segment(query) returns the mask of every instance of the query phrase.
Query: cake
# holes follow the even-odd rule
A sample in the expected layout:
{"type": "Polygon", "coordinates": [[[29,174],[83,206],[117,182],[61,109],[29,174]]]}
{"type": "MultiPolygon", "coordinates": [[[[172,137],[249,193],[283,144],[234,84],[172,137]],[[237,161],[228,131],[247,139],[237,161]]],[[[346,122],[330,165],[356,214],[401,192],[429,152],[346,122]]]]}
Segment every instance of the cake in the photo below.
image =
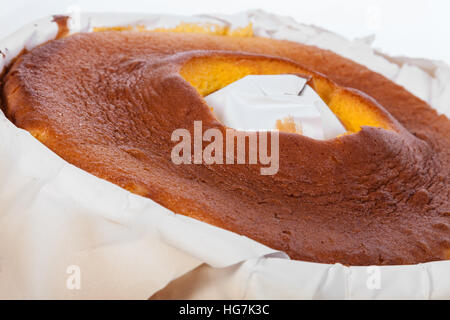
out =
{"type": "Polygon", "coordinates": [[[130,191],[151,199],[173,211],[240,234],[287,253],[294,260],[353,265],[415,264],[430,261],[450,259],[450,121],[444,116],[440,116],[423,101],[379,74],[327,50],[291,42],[254,37],[168,32],[138,32],[125,28],[66,36],[65,31],[56,39],[20,55],[2,78],[2,110],[15,125],[26,130],[62,158],[80,168],[130,191]],[[180,127],[192,131],[194,121],[202,121],[204,129],[215,128],[223,132],[228,129],[217,120],[203,97],[249,74],[299,74],[310,78],[309,83],[341,121],[349,133],[331,140],[319,141],[295,133],[279,132],[280,157],[278,174],[265,176],[260,174],[260,165],[175,165],[171,159],[171,133],[180,127]]]}

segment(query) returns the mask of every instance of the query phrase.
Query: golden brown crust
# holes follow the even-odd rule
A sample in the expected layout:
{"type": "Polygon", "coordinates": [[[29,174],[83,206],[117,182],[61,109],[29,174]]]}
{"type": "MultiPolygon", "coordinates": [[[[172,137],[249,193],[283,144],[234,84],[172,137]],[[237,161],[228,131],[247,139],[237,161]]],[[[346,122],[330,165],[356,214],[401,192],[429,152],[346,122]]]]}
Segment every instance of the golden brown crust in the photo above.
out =
{"type": "Polygon", "coordinates": [[[258,38],[236,38],[210,35],[120,32],[103,32],[90,34],[79,34],[45,44],[18,59],[6,76],[3,91],[7,116],[18,126],[26,129],[63,158],[81,168],[139,194],[143,194],[172,210],[242,234],[275,248],[286,251],[293,259],[330,263],[339,262],[352,265],[387,264],[411,264],[448,258],[450,243],[449,189],[450,125],[447,118],[438,115],[427,104],[377,73],[326,50],[289,42],[258,38]],[[280,170],[275,176],[260,176],[258,165],[174,165],[171,161],[171,132],[179,127],[192,130],[193,120],[202,120],[204,128],[225,129],[213,116],[197,91],[179,75],[181,66],[199,53],[184,53],[193,50],[215,50],[267,55],[289,59],[309,69],[323,74],[340,86],[360,90],[372,98],[361,96],[362,101],[376,100],[384,109],[372,102],[375,110],[384,116],[386,109],[396,120],[386,113],[395,125],[395,130],[366,127],[357,133],[326,141],[316,141],[300,135],[285,133],[280,134],[280,170]]]}

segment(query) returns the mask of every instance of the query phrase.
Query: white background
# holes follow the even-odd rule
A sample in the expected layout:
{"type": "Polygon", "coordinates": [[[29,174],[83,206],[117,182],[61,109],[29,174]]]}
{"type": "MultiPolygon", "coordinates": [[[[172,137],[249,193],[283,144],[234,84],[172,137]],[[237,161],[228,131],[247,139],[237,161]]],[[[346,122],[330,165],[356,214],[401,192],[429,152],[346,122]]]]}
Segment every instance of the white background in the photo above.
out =
{"type": "Polygon", "coordinates": [[[13,32],[20,26],[33,20],[47,15],[66,12],[70,6],[75,5],[86,11],[122,11],[156,13],[189,14],[210,13],[234,13],[246,10],[259,8],[273,13],[292,16],[300,22],[320,26],[340,34],[350,39],[376,34],[374,45],[386,53],[393,55],[402,55],[443,60],[450,64],[450,1],[446,0],[289,0],[226,0],[220,1],[206,0],[58,0],[0,0],[0,38],[13,32]]]}

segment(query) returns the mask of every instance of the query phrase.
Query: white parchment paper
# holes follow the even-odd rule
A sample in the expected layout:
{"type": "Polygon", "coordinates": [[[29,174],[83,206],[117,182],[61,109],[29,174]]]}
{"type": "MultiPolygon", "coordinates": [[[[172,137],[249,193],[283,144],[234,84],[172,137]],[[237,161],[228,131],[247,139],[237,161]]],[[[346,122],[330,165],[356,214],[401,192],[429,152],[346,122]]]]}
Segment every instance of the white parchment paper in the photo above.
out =
{"type": "MultiPolygon", "coordinates": [[[[283,253],[275,251],[247,238],[171,212],[149,199],[134,195],[108,182],[95,177],[67,163],[49,150],[25,131],[17,128],[0,113],[0,298],[119,299],[174,298],[284,298],[288,299],[311,298],[406,298],[435,299],[450,298],[450,261],[436,262],[410,266],[368,267],[345,267],[339,264],[331,265],[292,261],[283,253]]],[[[299,24],[288,18],[271,15],[261,11],[253,11],[231,16],[209,15],[190,17],[164,16],[137,14],[101,14],[77,13],[72,32],[89,32],[93,26],[144,25],[149,28],[177,26],[180,22],[216,24],[237,28],[252,22],[256,35],[302,42],[329,49],[365,65],[395,81],[428,102],[441,113],[450,115],[450,68],[439,62],[386,57],[371,48],[369,39],[351,41],[319,28],[299,24]]],[[[28,25],[9,37],[0,41],[0,70],[24,48],[30,49],[56,36],[57,28],[50,17],[28,25]]]]}

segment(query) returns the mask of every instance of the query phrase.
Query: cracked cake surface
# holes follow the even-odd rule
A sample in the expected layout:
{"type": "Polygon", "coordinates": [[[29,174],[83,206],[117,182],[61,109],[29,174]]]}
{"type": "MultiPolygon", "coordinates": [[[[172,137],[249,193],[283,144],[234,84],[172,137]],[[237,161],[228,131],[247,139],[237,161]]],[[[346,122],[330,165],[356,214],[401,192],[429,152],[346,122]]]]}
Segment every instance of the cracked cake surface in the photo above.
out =
{"type": "Polygon", "coordinates": [[[26,130],[64,159],[82,169],[140,195],[150,198],[171,210],[241,234],[274,248],[285,251],[294,259],[326,263],[338,262],[349,265],[413,264],[450,258],[450,147],[450,122],[444,115],[440,116],[423,101],[379,74],[327,50],[291,42],[252,37],[248,38],[202,34],[120,31],[106,31],[72,35],[51,41],[21,55],[8,70],[2,81],[3,111],[15,125],[26,130]],[[279,133],[279,172],[272,176],[260,176],[260,165],[175,165],[171,160],[171,133],[180,127],[193,131],[193,122],[201,119],[204,128],[226,129],[214,116],[202,97],[248,74],[280,74],[284,73],[305,74],[312,77],[312,86],[341,120],[350,133],[330,140],[318,141],[293,133],[279,133]]]}

